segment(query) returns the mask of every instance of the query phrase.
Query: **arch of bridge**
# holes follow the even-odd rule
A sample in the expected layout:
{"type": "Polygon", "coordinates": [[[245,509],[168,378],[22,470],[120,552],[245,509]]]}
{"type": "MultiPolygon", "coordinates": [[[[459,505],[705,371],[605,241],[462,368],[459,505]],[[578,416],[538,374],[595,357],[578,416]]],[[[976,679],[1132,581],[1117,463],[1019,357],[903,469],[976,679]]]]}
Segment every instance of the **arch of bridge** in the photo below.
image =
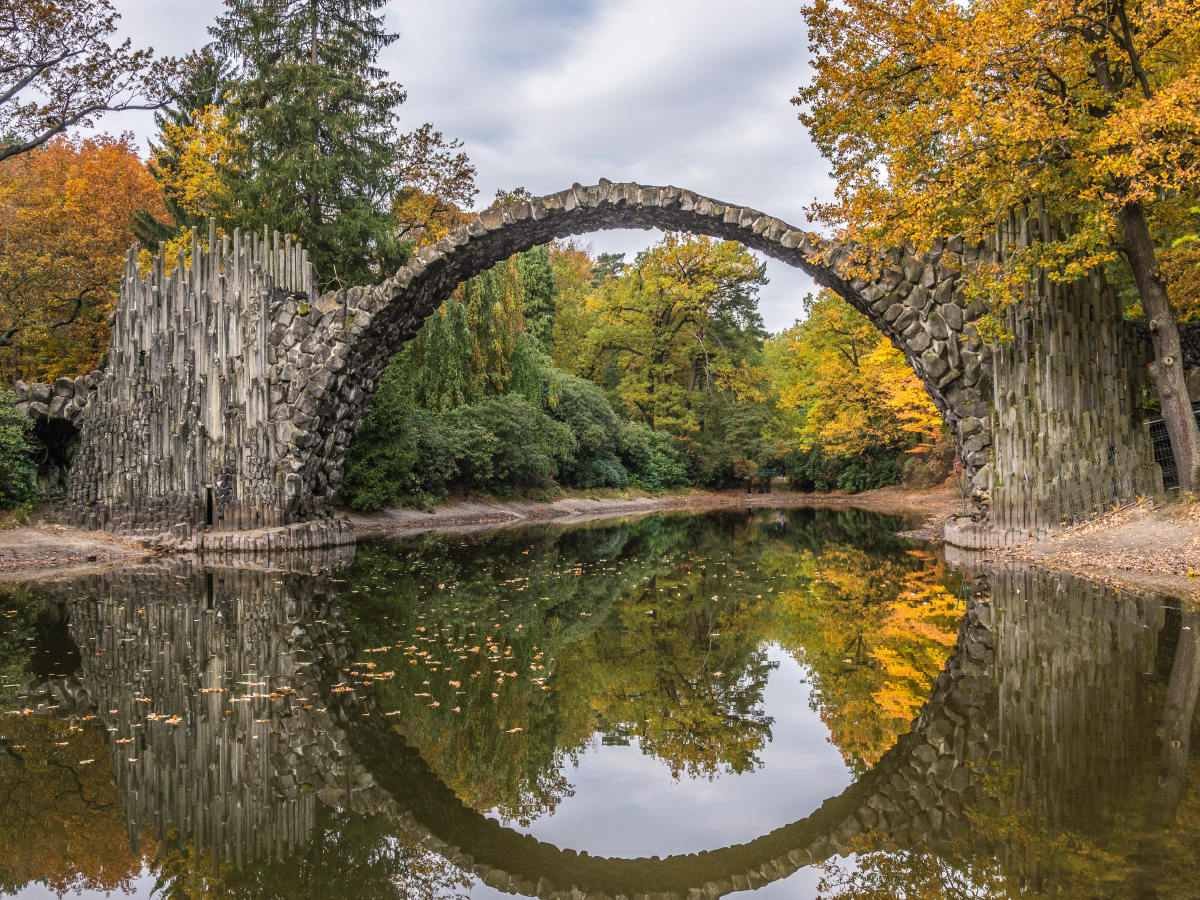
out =
{"type": "Polygon", "coordinates": [[[567,236],[615,228],[655,228],[696,233],[736,241],[801,270],[842,297],[865,315],[906,357],[953,432],[961,456],[973,476],[988,463],[990,438],[986,404],[991,361],[970,323],[984,313],[983,305],[966,303],[961,274],[979,255],[956,239],[919,256],[895,249],[865,267],[853,265],[853,246],[822,239],[759,211],[717,201],[680,188],[603,182],[488,211],[434,245],[423,248],[413,261],[380,286],[335,291],[320,297],[318,315],[298,316],[300,301],[293,300],[274,316],[279,363],[272,373],[274,414],[285,455],[284,466],[296,481],[290,494],[306,516],[318,515],[332,506],[348,449],[386,363],[459,284],[517,252],[567,236]]]}

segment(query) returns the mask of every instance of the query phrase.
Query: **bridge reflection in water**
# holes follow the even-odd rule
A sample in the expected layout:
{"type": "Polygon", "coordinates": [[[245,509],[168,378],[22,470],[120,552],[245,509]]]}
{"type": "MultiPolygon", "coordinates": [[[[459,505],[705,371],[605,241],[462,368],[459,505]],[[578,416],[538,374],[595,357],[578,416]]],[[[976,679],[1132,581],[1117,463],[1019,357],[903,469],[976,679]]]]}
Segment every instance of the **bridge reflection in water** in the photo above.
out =
{"type": "MultiPolygon", "coordinates": [[[[347,859],[345,846],[328,865],[359,879],[408,877],[414,897],[466,888],[469,873],[501,891],[546,897],[712,897],[763,886],[820,864],[831,895],[869,895],[870,888],[953,897],[955,885],[972,884],[987,896],[1086,888],[1075,896],[1184,896],[1196,849],[1180,850],[1186,831],[1200,826],[1200,804],[1187,788],[1193,719],[1200,680],[1197,615],[1169,599],[1136,597],[1081,579],[1009,566],[978,566],[966,592],[957,643],[913,724],[861,779],[805,817],[742,845],[666,859],[607,859],[537,841],[465,806],[405,739],[379,703],[378,683],[388,675],[361,663],[363,648],[353,645],[335,570],[352,559],[350,553],[208,567],[184,560],[154,560],[55,585],[49,590],[65,608],[81,660],[77,673],[44,681],[22,695],[23,721],[44,712],[105,728],[113,778],[131,847],[151,838],[218,882],[222,874],[272,896],[314,860],[307,848],[337,843],[343,830],[374,829],[374,848],[390,847],[391,861],[347,859]],[[857,852],[857,867],[839,860],[857,852]]],[[[324,891],[335,894],[352,886],[326,873],[324,891]]],[[[157,872],[168,888],[172,869],[157,872]]],[[[2,749],[16,759],[11,736],[2,749]]]]}

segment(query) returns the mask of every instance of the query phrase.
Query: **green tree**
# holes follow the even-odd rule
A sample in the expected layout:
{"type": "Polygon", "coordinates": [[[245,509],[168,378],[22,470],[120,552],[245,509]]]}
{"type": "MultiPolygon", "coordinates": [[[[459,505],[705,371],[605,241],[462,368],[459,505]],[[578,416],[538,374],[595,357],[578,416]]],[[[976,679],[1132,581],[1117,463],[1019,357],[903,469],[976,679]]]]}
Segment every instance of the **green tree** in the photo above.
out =
{"type": "Polygon", "coordinates": [[[592,334],[596,355],[592,363],[592,375],[603,372],[606,363],[622,373],[615,392],[622,403],[652,429],[693,430],[699,423],[689,396],[701,386],[711,386],[737,394],[753,393],[762,373],[748,369],[727,342],[729,335],[761,328],[756,306],[757,288],[765,282],[764,270],[744,247],[735,243],[670,233],[654,247],[639,254],[635,265],[619,278],[607,278],[596,299],[600,319],[592,334]]]}
{"type": "Polygon", "coordinates": [[[30,455],[30,446],[26,439],[33,426],[33,421],[15,408],[17,397],[10,391],[0,391],[0,508],[12,508],[32,501],[36,496],[36,487],[34,481],[36,467],[30,455]]]}
{"type": "Polygon", "coordinates": [[[399,36],[384,29],[383,17],[377,14],[385,0],[227,0],[228,10],[210,30],[222,52],[231,62],[236,84],[230,95],[229,111],[239,135],[224,174],[230,185],[239,225],[257,229],[268,227],[293,234],[307,247],[323,286],[363,284],[376,281],[395,270],[405,259],[407,245],[397,239],[397,220],[389,208],[399,187],[396,155],[395,108],[405,100],[405,92],[376,65],[378,54],[399,36]]]}
{"type": "Polygon", "coordinates": [[[523,311],[526,329],[530,335],[536,339],[548,354],[553,350],[556,312],[556,295],[554,277],[546,245],[540,246],[520,255],[519,261],[524,298],[523,311]]]}

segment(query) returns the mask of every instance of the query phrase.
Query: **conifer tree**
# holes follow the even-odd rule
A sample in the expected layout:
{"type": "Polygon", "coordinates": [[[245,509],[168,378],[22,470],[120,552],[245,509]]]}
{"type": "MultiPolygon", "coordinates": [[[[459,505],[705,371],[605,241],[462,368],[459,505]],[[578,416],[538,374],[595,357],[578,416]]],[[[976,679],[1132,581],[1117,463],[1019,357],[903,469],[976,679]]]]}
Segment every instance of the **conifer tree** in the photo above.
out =
{"type": "Polygon", "coordinates": [[[386,30],[380,10],[386,0],[225,0],[228,10],[210,31],[231,64],[236,82],[228,107],[240,134],[227,174],[240,225],[253,228],[267,227],[296,235],[309,250],[323,288],[375,282],[395,270],[406,257],[406,245],[396,239],[395,221],[388,209],[397,187],[395,108],[405,100],[405,92],[376,65],[378,54],[399,36],[386,30]]]}
{"type": "Polygon", "coordinates": [[[535,247],[519,256],[519,262],[524,300],[524,319],[527,332],[537,339],[546,352],[552,351],[554,339],[553,333],[556,307],[554,278],[546,245],[535,247]]]}

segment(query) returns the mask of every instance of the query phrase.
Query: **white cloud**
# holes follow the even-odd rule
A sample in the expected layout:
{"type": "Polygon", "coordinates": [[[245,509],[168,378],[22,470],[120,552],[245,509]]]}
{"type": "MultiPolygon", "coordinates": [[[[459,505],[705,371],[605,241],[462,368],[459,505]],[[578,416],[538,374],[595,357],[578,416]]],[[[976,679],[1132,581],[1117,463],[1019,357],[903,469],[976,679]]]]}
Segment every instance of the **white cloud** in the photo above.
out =
{"type": "MultiPolygon", "coordinates": [[[[402,34],[381,61],[408,90],[409,100],[399,111],[406,131],[428,120],[447,135],[462,139],[479,172],[480,201],[486,204],[497,189],[522,186],[540,195],[604,177],[653,184],[673,183],[726,201],[755,207],[797,225],[806,225],[804,206],[831,193],[826,164],[815,151],[788,100],[807,77],[806,33],[795,0],[651,0],[514,0],[394,0],[387,9],[387,25],[402,34]]],[[[181,4],[164,0],[115,0],[124,30],[138,45],[153,44],[159,52],[183,53],[207,41],[206,28],[223,8],[217,0],[181,4]]],[[[801,297],[814,288],[806,276],[771,259],[761,307],[769,328],[783,328],[799,313],[801,297]]],[[[655,240],[653,232],[621,231],[590,236],[597,250],[633,253],[655,240]]],[[[150,114],[101,119],[100,126],[111,131],[131,129],[144,139],[154,133],[150,114]]]]}

